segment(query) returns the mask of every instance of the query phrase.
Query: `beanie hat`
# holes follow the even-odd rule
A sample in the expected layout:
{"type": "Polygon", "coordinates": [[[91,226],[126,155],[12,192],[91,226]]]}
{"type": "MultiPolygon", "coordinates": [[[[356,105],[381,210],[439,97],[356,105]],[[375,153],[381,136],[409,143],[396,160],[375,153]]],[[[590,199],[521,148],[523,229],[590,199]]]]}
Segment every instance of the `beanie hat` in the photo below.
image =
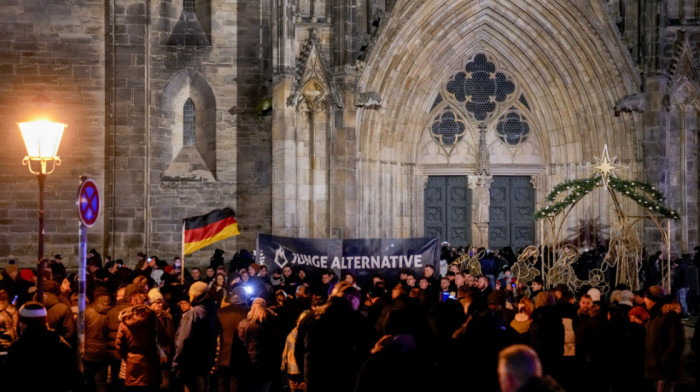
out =
{"type": "Polygon", "coordinates": [[[587,294],[591,297],[593,302],[599,302],[601,299],[601,291],[596,288],[592,288],[588,290],[587,294]]]}
{"type": "Polygon", "coordinates": [[[163,268],[164,273],[169,274],[171,274],[172,273],[174,269],[173,266],[169,265],[168,265],[163,268]]]}
{"type": "Polygon", "coordinates": [[[160,300],[160,301],[165,300],[163,296],[157,288],[152,288],[148,293],[148,297],[150,302],[153,303],[160,300]]]}
{"type": "Polygon", "coordinates": [[[18,312],[19,320],[25,323],[40,322],[46,323],[47,312],[45,307],[39,302],[29,301],[22,306],[18,312]]]}
{"type": "Polygon", "coordinates": [[[20,271],[20,278],[26,281],[30,282],[33,280],[34,276],[34,274],[32,270],[28,269],[25,268],[20,271]]]}
{"type": "Polygon", "coordinates": [[[5,272],[9,274],[13,272],[17,272],[18,270],[17,266],[14,264],[10,264],[5,267],[5,272]]]}
{"type": "Polygon", "coordinates": [[[630,316],[634,316],[641,320],[642,322],[646,322],[649,318],[649,314],[646,309],[640,306],[635,306],[630,310],[628,315],[630,316]]]}
{"type": "Polygon", "coordinates": [[[60,287],[59,283],[53,280],[47,280],[43,282],[42,287],[44,292],[47,292],[52,293],[58,295],[60,292],[60,287]]]}
{"type": "Polygon", "coordinates": [[[652,286],[647,289],[645,296],[646,297],[655,302],[657,302],[661,301],[665,297],[666,293],[663,287],[659,286],[652,286]]]}
{"type": "Polygon", "coordinates": [[[188,293],[190,298],[190,302],[207,292],[209,288],[207,284],[203,282],[194,282],[190,287],[188,293]]]}
{"type": "Polygon", "coordinates": [[[144,287],[140,285],[135,283],[130,283],[132,284],[127,285],[124,292],[124,299],[128,301],[130,301],[131,297],[136,294],[141,293],[147,293],[145,288],[144,287]]]}

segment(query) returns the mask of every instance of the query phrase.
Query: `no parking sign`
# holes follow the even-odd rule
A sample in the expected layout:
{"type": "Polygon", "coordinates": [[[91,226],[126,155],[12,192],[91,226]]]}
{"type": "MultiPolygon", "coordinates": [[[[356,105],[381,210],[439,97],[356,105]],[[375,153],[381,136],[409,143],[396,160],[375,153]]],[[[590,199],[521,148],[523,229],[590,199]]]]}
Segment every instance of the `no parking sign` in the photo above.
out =
{"type": "Polygon", "coordinates": [[[87,227],[90,227],[94,225],[99,215],[100,203],[99,191],[95,183],[90,179],[85,179],[81,184],[79,189],[77,202],[80,221],[87,227]]]}

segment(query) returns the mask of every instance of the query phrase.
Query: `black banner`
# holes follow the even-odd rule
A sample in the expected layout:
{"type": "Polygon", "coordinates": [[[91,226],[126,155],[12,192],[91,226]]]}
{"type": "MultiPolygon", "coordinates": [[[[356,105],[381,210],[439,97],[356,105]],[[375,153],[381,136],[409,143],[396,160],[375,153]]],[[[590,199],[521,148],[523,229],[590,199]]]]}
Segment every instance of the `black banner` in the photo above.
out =
{"type": "Polygon", "coordinates": [[[437,238],[379,239],[306,239],[259,234],[256,255],[258,264],[265,264],[271,272],[289,264],[295,271],[302,266],[314,277],[326,270],[332,270],[340,279],[341,273],[349,272],[354,275],[359,284],[366,282],[376,273],[380,273],[388,282],[397,282],[400,270],[413,270],[419,277],[425,264],[439,267],[439,243],[437,238]]]}

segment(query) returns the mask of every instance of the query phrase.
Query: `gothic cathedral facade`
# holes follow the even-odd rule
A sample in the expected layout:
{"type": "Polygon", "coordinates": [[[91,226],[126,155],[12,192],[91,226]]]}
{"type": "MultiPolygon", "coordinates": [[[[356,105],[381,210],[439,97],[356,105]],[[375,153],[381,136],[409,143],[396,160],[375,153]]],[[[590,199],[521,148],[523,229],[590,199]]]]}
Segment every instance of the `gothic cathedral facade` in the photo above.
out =
{"type": "MultiPolygon", "coordinates": [[[[129,261],[139,250],[169,258],[180,253],[182,219],[229,206],[236,211],[241,235],[191,255],[196,261],[207,261],[214,249],[254,249],[257,233],[316,238],[350,238],[438,236],[451,244],[517,248],[541,242],[541,229],[533,219],[534,211],[547,206],[546,195],[562,181],[589,177],[605,147],[618,166],[617,176],[648,182],[666,194],[665,204],[681,215],[671,223],[670,237],[675,257],[700,244],[698,200],[698,145],[700,8],[691,0],[124,0],[8,1],[0,15],[0,88],[3,92],[0,119],[8,148],[0,160],[0,258],[30,263],[36,242],[36,184],[20,163],[25,150],[15,123],[32,114],[34,98],[40,93],[50,98],[53,114],[68,124],[59,152],[63,164],[47,179],[46,226],[47,253],[60,253],[77,263],[77,222],[75,204],[78,176],[88,176],[98,183],[103,208],[97,225],[89,230],[90,247],[129,261]]],[[[558,240],[585,248],[604,243],[616,229],[608,194],[596,190],[573,207],[558,240]]],[[[650,252],[663,243],[656,225],[641,218],[634,230],[650,252]]],[[[632,216],[644,216],[639,205],[623,199],[620,206],[632,216]]]]}

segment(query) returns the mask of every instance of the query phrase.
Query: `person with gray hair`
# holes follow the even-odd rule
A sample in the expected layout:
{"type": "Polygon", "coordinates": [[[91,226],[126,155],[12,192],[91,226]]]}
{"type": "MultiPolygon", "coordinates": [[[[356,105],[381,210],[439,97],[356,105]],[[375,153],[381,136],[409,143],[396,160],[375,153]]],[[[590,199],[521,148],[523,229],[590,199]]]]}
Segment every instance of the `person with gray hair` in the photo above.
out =
{"type": "Polygon", "coordinates": [[[554,379],[548,376],[543,377],[542,368],[539,358],[536,352],[528,346],[522,344],[518,344],[507,347],[499,353],[498,368],[499,384],[502,392],[525,392],[544,391],[559,392],[563,390],[554,379]]]}

